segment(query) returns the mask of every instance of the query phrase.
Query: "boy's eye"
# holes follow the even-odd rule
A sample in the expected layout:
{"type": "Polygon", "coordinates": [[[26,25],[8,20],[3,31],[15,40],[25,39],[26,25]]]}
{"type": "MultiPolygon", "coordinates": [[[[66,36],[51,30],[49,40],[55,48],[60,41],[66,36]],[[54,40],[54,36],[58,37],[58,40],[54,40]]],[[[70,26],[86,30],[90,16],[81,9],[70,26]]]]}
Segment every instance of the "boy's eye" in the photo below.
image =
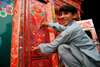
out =
{"type": "Polygon", "coordinates": [[[65,14],[68,14],[68,12],[65,12],[65,14]]]}
{"type": "Polygon", "coordinates": [[[63,14],[61,13],[58,15],[61,16],[63,14]]]}

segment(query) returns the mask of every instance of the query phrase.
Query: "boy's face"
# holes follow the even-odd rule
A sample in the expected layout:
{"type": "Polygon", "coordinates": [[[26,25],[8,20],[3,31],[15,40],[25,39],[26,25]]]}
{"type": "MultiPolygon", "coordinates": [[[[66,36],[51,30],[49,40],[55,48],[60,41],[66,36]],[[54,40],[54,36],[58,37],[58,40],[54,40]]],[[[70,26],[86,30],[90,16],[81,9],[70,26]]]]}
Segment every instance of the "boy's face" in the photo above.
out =
{"type": "Polygon", "coordinates": [[[73,14],[70,12],[61,11],[60,14],[60,19],[63,25],[66,26],[73,21],[73,19],[77,18],[76,17],[76,13],[73,14]]]}

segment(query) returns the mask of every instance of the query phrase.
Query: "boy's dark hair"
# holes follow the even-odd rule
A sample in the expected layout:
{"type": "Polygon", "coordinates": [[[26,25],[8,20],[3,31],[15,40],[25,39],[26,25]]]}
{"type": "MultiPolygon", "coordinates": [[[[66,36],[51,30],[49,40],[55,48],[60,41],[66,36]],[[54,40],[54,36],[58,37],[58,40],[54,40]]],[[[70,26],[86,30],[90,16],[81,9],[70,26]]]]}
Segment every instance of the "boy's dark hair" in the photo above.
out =
{"type": "Polygon", "coordinates": [[[67,12],[71,12],[72,14],[77,13],[77,10],[74,6],[66,4],[67,5],[64,5],[60,8],[59,13],[63,11],[67,12]]]}

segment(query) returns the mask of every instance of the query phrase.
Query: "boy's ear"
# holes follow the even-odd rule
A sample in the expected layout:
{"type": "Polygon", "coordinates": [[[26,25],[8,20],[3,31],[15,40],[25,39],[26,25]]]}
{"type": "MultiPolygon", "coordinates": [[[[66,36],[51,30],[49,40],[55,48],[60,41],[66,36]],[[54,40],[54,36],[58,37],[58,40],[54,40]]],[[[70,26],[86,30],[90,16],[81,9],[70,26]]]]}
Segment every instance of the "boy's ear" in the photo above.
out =
{"type": "Polygon", "coordinates": [[[77,13],[74,13],[73,16],[74,20],[76,17],[77,13]]]}

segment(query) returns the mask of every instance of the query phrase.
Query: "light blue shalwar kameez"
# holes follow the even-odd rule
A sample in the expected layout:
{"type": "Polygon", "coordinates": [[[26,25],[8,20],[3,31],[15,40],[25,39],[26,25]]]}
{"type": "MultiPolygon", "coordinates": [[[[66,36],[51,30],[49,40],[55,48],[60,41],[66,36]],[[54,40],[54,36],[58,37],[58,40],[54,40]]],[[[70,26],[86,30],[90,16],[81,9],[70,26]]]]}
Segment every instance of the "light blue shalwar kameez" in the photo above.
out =
{"type": "Polygon", "coordinates": [[[62,33],[59,35],[58,35],[54,41],[55,42],[42,44],[39,45],[39,49],[40,49],[42,53],[48,54],[52,54],[58,52],[60,57],[61,58],[63,63],[64,63],[65,67],[100,67],[100,59],[99,54],[97,50],[96,46],[82,29],[76,22],[74,19],[71,23],[66,26],[61,25],[58,23],[49,23],[49,27],[51,27],[56,30],[58,30],[62,33]]]}

